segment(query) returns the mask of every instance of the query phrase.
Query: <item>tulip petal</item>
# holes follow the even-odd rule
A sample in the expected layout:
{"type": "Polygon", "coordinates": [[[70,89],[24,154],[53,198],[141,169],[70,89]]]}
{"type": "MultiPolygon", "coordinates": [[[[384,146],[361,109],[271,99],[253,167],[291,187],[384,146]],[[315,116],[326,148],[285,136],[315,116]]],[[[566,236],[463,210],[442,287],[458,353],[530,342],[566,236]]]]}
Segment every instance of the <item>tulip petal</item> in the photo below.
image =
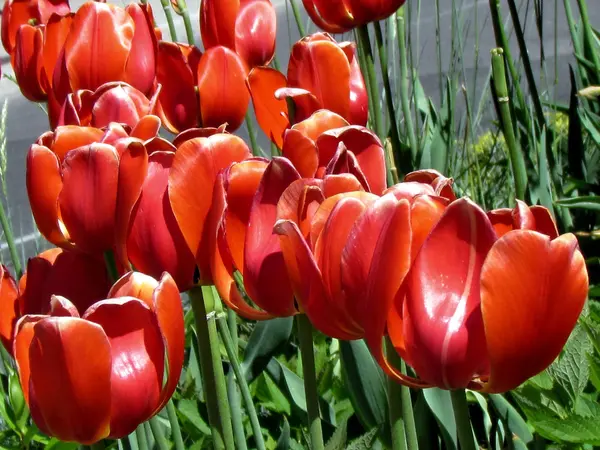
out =
{"type": "Polygon", "coordinates": [[[325,199],[322,189],[323,181],[312,178],[300,178],[289,185],[282,194],[277,205],[277,220],[290,220],[296,224],[301,231],[302,236],[308,237],[313,216],[318,207],[325,199]]]}
{"type": "Polygon", "coordinates": [[[236,19],[240,5],[240,0],[202,0],[200,3],[200,27],[202,40],[206,49],[220,45],[235,49],[235,27],[236,19]]]}
{"type": "Polygon", "coordinates": [[[489,369],[480,304],[479,279],[482,265],[487,254],[496,239],[493,227],[482,210],[468,199],[464,198],[450,204],[442,217],[423,244],[407,278],[407,293],[403,314],[405,343],[409,361],[421,379],[435,385],[449,389],[466,387],[474,376],[485,375],[489,369]]]}
{"type": "Polygon", "coordinates": [[[122,80],[127,62],[131,49],[135,28],[134,21],[125,10],[114,5],[98,2],[89,2],[81,6],[74,17],[70,32],[64,44],[65,60],[72,90],[87,89],[94,90],[106,82],[122,80]]]}
{"type": "Polygon", "coordinates": [[[119,261],[126,269],[130,269],[130,264],[127,252],[127,235],[133,209],[140,195],[148,169],[148,155],[145,146],[138,142],[132,142],[123,153],[120,158],[116,213],[115,220],[115,247],[116,255],[119,261]]]}
{"type": "Polygon", "coordinates": [[[296,313],[293,300],[293,293],[285,267],[278,236],[272,232],[277,216],[277,204],[284,190],[294,181],[300,177],[296,170],[286,158],[274,158],[265,171],[251,208],[246,236],[244,251],[244,285],[249,296],[259,307],[275,315],[283,317],[292,315],[296,313]]]}
{"type": "Polygon", "coordinates": [[[585,303],[588,290],[588,278],[584,260],[574,235],[566,234],[551,241],[546,235],[531,231],[514,231],[506,234],[495,243],[484,262],[481,274],[481,304],[491,368],[489,382],[485,389],[489,392],[502,392],[512,389],[544,369],[557,357],[574,327],[585,303]]]}
{"type": "Polygon", "coordinates": [[[311,20],[320,28],[330,33],[344,33],[351,30],[354,26],[350,16],[346,8],[343,0],[327,0],[323,1],[307,0],[302,0],[304,6],[311,20]]]}
{"type": "MultiPolygon", "coordinates": [[[[30,345],[34,335],[34,325],[41,320],[47,318],[47,316],[41,315],[25,315],[18,320],[15,327],[13,346],[11,353],[14,356],[24,397],[31,409],[32,403],[29,395],[30,385],[30,350],[30,345]]],[[[38,421],[36,416],[36,422],[40,429],[44,426],[40,427],[40,420],[38,421]]],[[[43,429],[46,433],[48,429],[44,427],[43,429]]]]}
{"type": "Polygon", "coordinates": [[[276,24],[277,16],[274,8],[269,0],[246,0],[242,4],[237,14],[235,22],[235,48],[236,52],[246,63],[248,67],[267,66],[273,57],[275,52],[276,24]]]}
{"type": "Polygon", "coordinates": [[[258,188],[267,163],[261,160],[248,160],[232,166],[219,174],[215,183],[213,194],[213,205],[207,219],[207,228],[211,234],[209,245],[211,252],[211,270],[216,287],[221,297],[227,306],[243,317],[252,320],[264,320],[272,317],[269,313],[252,308],[244,299],[233,277],[233,273],[235,269],[243,272],[244,266],[243,259],[246,230],[253,198],[258,188]]]}
{"type": "Polygon", "coordinates": [[[110,355],[108,359],[112,361],[110,384],[111,419],[110,434],[112,438],[121,437],[134,431],[137,426],[151,416],[159,403],[164,367],[164,345],[156,317],[143,301],[129,297],[101,301],[95,304],[86,312],[84,318],[93,323],[100,325],[106,334],[110,347],[110,355]]]}
{"type": "Polygon", "coordinates": [[[260,127],[270,140],[276,144],[278,148],[282,148],[284,130],[289,126],[287,102],[284,100],[276,98],[275,93],[279,88],[285,88],[287,81],[284,75],[278,71],[274,69],[266,67],[257,67],[251,70],[246,80],[247,87],[251,95],[257,121],[260,127]]]}
{"type": "Polygon", "coordinates": [[[550,237],[550,239],[555,239],[559,236],[557,227],[553,217],[548,209],[542,206],[535,205],[530,207],[530,210],[533,215],[535,219],[536,226],[535,230],[550,237]]]}
{"type": "Polygon", "coordinates": [[[19,299],[20,314],[49,314],[52,294],[66,297],[78,310],[81,316],[91,304],[107,297],[106,296],[110,287],[110,283],[103,258],[93,257],[83,253],[54,248],[41,253],[33,258],[29,259],[26,272],[19,282],[21,295],[19,299]]]}
{"type": "Polygon", "coordinates": [[[125,9],[133,20],[135,29],[132,40],[130,51],[125,68],[123,80],[135,88],[144,93],[150,92],[155,81],[157,40],[153,28],[153,19],[151,15],[151,9],[147,9],[142,5],[131,3],[125,9]]]}
{"type": "Polygon", "coordinates": [[[114,238],[115,216],[118,180],[118,158],[114,147],[104,144],[96,143],[87,147],[83,147],[70,151],[66,156],[63,162],[63,187],[58,198],[63,221],[72,241],[81,249],[90,253],[102,252],[111,249],[114,245],[114,238]]]}
{"type": "Polygon", "coordinates": [[[285,131],[283,141],[282,152],[282,156],[289,159],[298,171],[301,177],[306,178],[314,177],[317,171],[319,164],[319,159],[317,149],[315,143],[301,132],[292,128],[285,131]]]}
{"type": "Polygon", "coordinates": [[[161,41],[158,46],[157,67],[157,82],[161,84],[161,90],[159,96],[158,113],[166,128],[173,133],[198,126],[199,120],[199,111],[197,95],[195,91],[196,77],[200,52],[196,47],[186,48],[184,45],[161,41]],[[189,50],[189,56],[185,55],[189,50]]]}
{"type": "Polygon", "coordinates": [[[168,186],[169,173],[173,163],[174,156],[173,152],[155,152],[149,157],[147,174],[138,201],[133,210],[127,242],[127,249],[130,261],[137,270],[159,279],[164,271],[170,272],[181,290],[185,290],[192,285],[195,266],[194,256],[188,247],[171,208],[168,186]]]}
{"type": "Polygon", "coordinates": [[[209,127],[217,127],[223,124],[228,123],[227,129],[233,131],[240,127],[245,117],[250,98],[249,92],[245,85],[246,76],[248,72],[244,62],[239,56],[227,47],[219,46],[208,49],[202,57],[198,66],[198,91],[200,99],[201,116],[203,125],[209,127]]]}
{"type": "Polygon", "coordinates": [[[69,126],[58,126],[52,135],[52,139],[50,143],[42,143],[53,150],[60,162],[63,161],[67,153],[71,150],[97,142],[101,141],[104,133],[101,129],[91,127],[69,126]]]}
{"type": "Polygon", "coordinates": [[[59,217],[58,200],[63,187],[63,181],[61,175],[59,162],[55,154],[46,147],[34,144],[30,149],[27,156],[26,184],[29,201],[36,224],[41,234],[53,244],[61,246],[68,245],[67,239],[59,228],[59,217]]]}
{"type": "Polygon", "coordinates": [[[196,262],[199,267],[201,279],[208,282],[212,279],[209,266],[208,245],[205,227],[205,221],[211,207],[213,187],[218,173],[232,164],[243,160],[251,156],[249,149],[243,140],[236,136],[228,134],[216,134],[206,138],[194,138],[180,145],[175,154],[173,164],[169,174],[169,196],[175,217],[189,248],[196,257],[196,262]]]}
{"type": "Polygon", "coordinates": [[[43,85],[42,76],[43,64],[43,32],[42,28],[25,24],[20,27],[16,36],[16,47],[14,53],[14,61],[13,65],[17,82],[24,96],[31,101],[38,102],[46,100],[46,93],[43,85]]]}
{"type": "Polygon", "coordinates": [[[69,317],[53,317],[40,320],[33,326],[33,336],[29,348],[30,374],[30,400],[38,405],[32,411],[38,410],[48,432],[62,440],[91,444],[107,436],[110,430],[111,402],[111,349],[108,339],[101,327],[81,319],[69,317]]]}
{"type": "Polygon", "coordinates": [[[12,343],[16,321],[20,317],[17,299],[19,294],[15,281],[4,265],[0,265],[0,341],[7,351],[12,355],[12,343]]]}

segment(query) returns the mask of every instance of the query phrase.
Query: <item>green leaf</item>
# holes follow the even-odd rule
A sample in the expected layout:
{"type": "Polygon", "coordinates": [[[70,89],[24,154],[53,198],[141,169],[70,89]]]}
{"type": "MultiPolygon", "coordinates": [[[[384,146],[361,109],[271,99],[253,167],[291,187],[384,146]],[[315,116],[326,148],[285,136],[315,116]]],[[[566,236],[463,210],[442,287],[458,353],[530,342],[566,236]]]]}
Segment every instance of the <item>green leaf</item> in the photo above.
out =
{"type": "Polygon", "coordinates": [[[343,421],[336,429],[332,436],[328,441],[326,445],[325,450],[346,450],[347,434],[347,421],[343,421]]]}
{"type": "Polygon", "coordinates": [[[210,435],[211,431],[208,425],[204,420],[200,414],[196,400],[186,399],[181,399],[177,405],[177,409],[178,413],[192,425],[198,433],[205,435],[210,435]]]}
{"type": "Polygon", "coordinates": [[[373,447],[379,431],[379,428],[374,428],[358,438],[354,440],[348,445],[347,450],[371,450],[373,447]]]}
{"type": "Polygon", "coordinates": [[[571,406],[573,406],[577,398],[584,390],[589,380],[589,363],[587,355],[592,349],[592,345],[584,328],[578,324],[575,328],[568,340],[559,358],[548,368],[548,372],[558,386],[562,387],[569,397],[571,406]]]}
{"type": "Polygon", "coordinates": [[[436,388],[423,389],[424,397],[438,424],[442,432],[442,437],[444,441],[449,448],[457,449],[457,434],[455,418],[452,405],[450,393],[449,391],[436,388]]]}
{"type": "MultiPolygon", "coordinates": [[[[286,396],[291,403],[303,413],[303,421],[307,418],[304,416],[307,412],[305,392],[303,380],[292,371],[286,367],[273,357],[266,368],[266,371],[278,387],[286,396]]],[[[319,407],[322,420],[331,425],[336,427],[335,416],[335,411],[331,405],[321,397],[319,399],[319,407]]]]}
{"type": "Polygon", "coordinates": [[[78,448],[78,444],[74,443],[70,443],[59,441],[58,439],[52,438],[50,442],[43,448],[46,450],[74,450],[78,448]]]}
{"type": "Polygon", "coordinates": [[[277,441],[277,444],[274,450],[289,450],[291,444],[290,427],[287,418],[283,417],[284,422],[281,434],[277,441]]]}
{"type": "Polygon", "coordinates": [[[363,339],[353,341],[341,341],[340,346],[340,357],[342,365],[342,376],[355,411],[363,427],[370,430],[387,422],[387,405],[385,377],[379,365],[375,362],[363,339]]]}
{"type": "Polygon", "coordinates": [[[568,208],[587,209],[596,211],[600,211],[600,196],[581,196],[568,199],[562,199],[555,202],[558,205],[563,206],[568,208]]]}
{"type": "Polygon", "coordinates": [[[262,374],[256,379],[256,384],[255,397],[259,400],[262,407],[281,414],[285,414],[289,416],[291,413],[291,407],[290,403],[284,394],[268,375],[262,374]]]}
{"type": "Polygon", "coordinates": [[[526,422],[516,409],[509,403],[503,395],[497,394],[490,394],[489,398],[497,413],[507,424],[510,432],[519,437],[519,439],[526,443],[530,443],[533,439],[533,435],[530,430],[526,422]]]}
{"type": "Polygon", "coordinates": [[[576,415],[572,415],[566,418],[556,418],[530,419],[537,432],[544,437],[551,440],[555,440],[573,443],[584,443],[596,445],[600,445],[600,428],[598,425],[600,417],[587,417],[576,415]]]}
{"type": "Polygon", "coordinates": [[[241,368],[249,384],[261,374],[273,356],[288,342],[291,335],[293,324],[293,317],[286,318],[277,318],[265,321],[258,322],[255,326],[249,339],[244,354],[244,358],[241,364],[241,368]]]}

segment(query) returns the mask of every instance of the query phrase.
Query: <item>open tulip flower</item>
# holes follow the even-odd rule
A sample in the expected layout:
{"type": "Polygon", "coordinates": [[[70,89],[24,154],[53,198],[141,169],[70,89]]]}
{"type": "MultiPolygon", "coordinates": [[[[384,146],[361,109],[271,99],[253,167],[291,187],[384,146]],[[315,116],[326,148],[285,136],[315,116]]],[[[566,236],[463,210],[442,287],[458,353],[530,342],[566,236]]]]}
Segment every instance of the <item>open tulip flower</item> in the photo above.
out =
{"type": "Polygon", "coordinates": [[[248,71],[246,64],[233,50],[224,46],[211,47],[203,54],[195,46],[160,41],[158,51],[157,82],[161,84],[161,92],[159,96],[159,114],[166,128],[173,133],[178,133],[194,127],[218,127],[226,123],[228,131],[233,131],[240,127],[244,120],[250,97],[245,82],[248,71]]]}
{"type": "Polygon", "coordinates": [[[52,295],[61,295],[69,298],[84,310],[93,303],[104,298],[111,287],[103,259],[84,254],[80,252],[68,251],[57,248],[52,248],[28,260],[27,269],[17,285],[5,267],[0,266],[0,338],[5,348],[12,354],[14,333],[16,322],[24,315],[49,314],[52,295]]]}
{"type": "Polygon", "coordinates": [[[104,300],[81,304],[75,299],[57,295],[52,296],[48,311],[44,314],[25,315],[17,322],[13,350],[24,395],[34,421],[41,431],[62,440],[90,444],[105,438],[120,438],[134,431],[137,426],[150,418],[164,407],[175,390],[182,368],[184,356],[184,328],[183,313],[178,289],[171,276],[165,273],[159,281],[139,273],[129,273],[116,282],[104,300]]]}
{"type": "MultiPolygon", "coordinates": [[[[588,292],[588,278],[584,260],[573,234],[559,235],[550,213],[543,207],[528,207],[520,201],[514,210],[499,210],[487,214],[470,200],[463,198],[450,204],[423,242],[406,277],[390,277],[396,260],[388,247],[375,258],[382,272],[375,271],[378,281],[369,280],[365,301],[370,305],[394,300],[387,321],[387,330],[397,351],[415,370],[420,379],[409,379],[392,368],[378,349],[374,353],[386,371],[403,383],[413,386],[436,386],[446,389],[470,388],[491,392],[504,392],[512,389],[544,369],[559,355],[581,312],[588,292]]],[[[370,347],[380,349],[381,335],[371,337],[370,347]]],[[[371,306],[374,315],[384,313],[371,306]]]]}
{"type": "Polygon", "coordinates": [[[161,121],[155,116],[145,116],[130,133],[121,125],[114,123],[104,129],[89,127],[67,126],[58,127],[55,131],[45,133],[31,147],[27,156],[26,186],[34,218],[42,235],[52,243],[62,248],[76,248],[85,252],[95,254],[114,249],[117,237],[124,235],[127,229],[127,222],[131,209],[137,198],[143,177],[147,155],[146,147],[153,148],[167,142],[157,136],[161,121]]]}
{"type": "MultiPolygon", "coordinates": [[[[277,219],[285,218],[293,221],[305,231],[310,223],[316,210],[326,199],[342,192],[377,190],[385,186],[385,171],[382,147],[377,138],[365,129],[344,128],[327,131],[321,136],[330,143],[323,144],[328,149],[319,154],[314,146],[305,150],[313,155],[308,157],[317,162],[310,170],[308,164],[298,170],[291,161],[283,157],[274,158],[270,163],[259,159],[248,160],[233,165],[219,175],[215,184],[209,230],[216,230],[212,251],[212,269],[216,287],[224,301],[239,314],[250,319],[263,319],[274,316],[286,317],[296,314],[299,310],[294,301],[294,294],[285,265],[284,257],[278,236],[272,232],[277,219]],[[236,270],[242,274],[246,293],[260,309],[251,307],[237,288],[233,275],[236,270]],[[346,132],[357,145],[351,151],[342,143],[346,132]],[[361,158],[369,154],[368,160],[361,158]]],[[[293,134],[310,133],[319,127],[314,122],[312,131],[308,123],[292,131],[293,134]]],[[[297,136],[309,145],[310,137],[297,136]]],[[[312,120],[317,121],[322,114],[317,112],[312,120]]]]}
{"type": "Polygon", "coordinates": [[[13,65],[19,86],[26,97],[35,101],[48,100],[50,122],[53,127],[57,126],[62,106],[69,93],[81,90],[95,90],[107,82],[123,81],[145,94],[150,93],[155,83],[157,40],[150,6],[133,4],[124,9],[114,5],[91,1],[84,4],[76,13],[61,17],[54,16],[46,26],[23,25],[17,32],[13,65]]]}
{"type": "Polygon", "coordinates": [[[200,4],[200,28],[205,49],[221,45],[229,48],[239,55],[249,68],[268,65],[274,56],[276,35],[276,13],[270,0],[202,0],[200,4]]]}
{"type": "Polygon", "coordinates": [[[96,91],[80,90],[69,94],[63,104],[57,126],[68,125],[89,126],[99,128],[107,126],[113,121],[134,128],[143,116],[154,114],[159,89],[156,90],[150,99],[140,91],[124,82],[111,82],[100,86],[96,91]]]}
{"type": "Polygon", "coordinates": [[[300,40],[293,46],[288,66],[287,78],[277,70],[266,67],[255,67],[250,73],[246,82],[250,91],[258,123],[267,136],[281,149],[284,131],[291,125],[290,121],[299,122],[307,118],[319,109],[327,109],[339,115],[351,124],[364,126],[367,122],[368,108],[368,99],[363,77],[358,62],[354,44],[350,42],[337,43],[330,35],[323,33],[316,33],[300,40]],[[292,98],[295,106],[294,117],[290,117],[286,97],[292,98]]]}
{"type": "Polygon", "coordinates": [[[15,47],[16,36],[20,26],[27,24],[42,25],[47,23],[52,15],[62,16],[70,14],[70,8],[68,0],[6,0],[2,11],[1,34],[1,38],[4,48],[9,55],[12,55],[15,47]]]}
{"type": "Polygon", "coordinates": [[[314,23],[320,28],[331,33],[343,33],[351,30],[356,27],[375,21],[385,19],[391,15],[404,4],[406,0],[302,0],[308,14],[314,23]]]}
{"type": "MultiPolygon", "coordinates": [[[[340,193],[327,198],[317,207],[308,223],[280,213],[274,230],[278,235],[293,289],[299,304],[316,328],[330,336],[341,339],[377,338],[380,342],[385,329],[386,311],[390,309],[393,298],[388,291],[394,288],[392,280],[402,279],[410,267],[412,255],[418,250],[424,238],[454,197],[450,185],[452,181],[438,174],[433,183],[412,181],[400,183],[386,190],[382,196],[360,191],[340,193]],[[442,193],[449,194],[450,198],[443,197],[442,193]]],[[[416,172],[408,177],[427,178],[427,174],[416,172]]]]}

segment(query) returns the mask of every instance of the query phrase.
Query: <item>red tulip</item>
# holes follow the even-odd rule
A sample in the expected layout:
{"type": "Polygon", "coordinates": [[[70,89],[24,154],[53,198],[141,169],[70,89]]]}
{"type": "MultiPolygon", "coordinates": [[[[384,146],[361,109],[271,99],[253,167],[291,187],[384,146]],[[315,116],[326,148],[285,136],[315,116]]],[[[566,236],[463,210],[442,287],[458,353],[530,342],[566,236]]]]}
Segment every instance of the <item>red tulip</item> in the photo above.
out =
{"type": "Polygon", "coordinates": [[[202,0],[200,6],[200,26],[203,42],[206,49],[218,46],[225,46],[237,53],[248,67],[265,66],[269,64],[275,54],[276,24],[276,13],[270,0],[202,0]]]}
{"type": "Polygon", "coordinates": [[[160,42],[158,55],[157,82],[162,85],[159,101],[159,113],[166,128],[175,133],[200,126],[209,127],[218,127],[226,123],[228,130],[232,131],[240,127],[244,120],[249,101],[249,94],[245,86],[247,71],[246,65],[235,52],[224,46],[211,47],[203,55],[196,47],[165,42],[160,42]]]}
{"type": "Polygon", "coordinates": [[[351,30],[356,27],[364,25],[370,22],[381,20],[386,18],[391,15],[404,4],[406,0],[303,0],[303,3],[309,16],[317,26],[326,31],[332,33],[343,33],[351,30]]]}
{"type": "Polygon", "coordinates": [[[170,275],[165,273],[159,282],[140,273],[129,273],[118,281],[108,294],[108,298],[85,306],[62,296],[53,295],[48,314],[24,315],[17,323],[13,348],[23,392],[34,421],[41,431],[62,440],[90,444],[105,438],[120,438],[130,433],[141,423],[149,419],[165,405],[175,390],[182,368],[184,353],[184,330],[183,313],[178,290],[170,275]]]}
{"type": "Polygon", "coordinates": [[[60,16],[66,15],[70,13],[70,9],[68,0],[6,0],[2,11],[1,38],[4,48],[9,55],[12,55],[15,47],[16,36],[20,26],[27,24],[41,25],[47,23],[53,14],[60,16]]]}
{"type": "Polygon", "coordinates": [[[159,90],[149,99],[140,91],[123,82],[111,82],[100,86],[96,91],[80,90],[68,95],[62,107],[57,126],[68,125],[90,126],[100,128],[107,126],[112,122],[121,123],[133,128],[145,116],[154,114],[157,97],[159,90]]]}
{"type": "Polygon", "coordinates": [[[294,292],[278,236],[272,231],[277,219],[286,219],[298,225],[303,236],[307,236],[319,205],[327,203],[327,199],[343,192],[380,189],[386,179],[382,148],[377,138],[365,129],[346,127],[322,132],[344,119],[329,112],[321,111],[288,132],[284,145],[298,164],[298,169],[287,158],[275,158],[269,163],[259,159],[248,160],[231,166],[220,174],[215,184],[208,228],[211,233],[212,271],[216,287],[224,301],[239,314],[250,319],[263,319],[273,316],[291,316],[299,311],[294,301],[294,292]],[[245,292],[260,309],[252,308],[238,290],[233,275],[236,270],[243,274],[245,292]],[[343,144],[346,137],[354,142],[352,151],[343,144]],[[313,163],[309,164],[301,158],[303,153],[313,163]],[[294,153],[296,147],[302,150],[294,153]]]}
{"type": "Polygon", "coordinates": [[[289,113],[285,97],[291,97],[295,103],[294,122],[302,121],[319,109],[327,109],[341,116],[351,124],[366,125],[368,110],[368,99],[364,82],[357,60],[354,44],[349,42],[337,43],[329,34],[317,33],[300,40],[293,46],[288,67],[288,77],[273,69],[262,67],[254,68],[248,76],[247,84],[251,94],[258,122],[265,133],[279,146],[285,129],[290,125],[289,113]]]}
{"type": "MultiPolygon", "coordinates": [[[[540,207],[529,208],[520,201],[512,212],[501,210],[486,214],[468,199],[460,199],[451,204],[426,238],[398,294],[393,293],[394,305],[388,316],[387,327],[394,346],[420,377],[418,382],[450,389],[463,388],[480,389],[487,392],[503,392],[514,388],[547,367],[559,355],[581,312],[588,292],[588,278],[584,260],[573,234],[558,235],[549,211],[540,207]]],[[[398,374],[387,363],[380,351],[375,354],[388,372],[406,384],[417,383],[398,374]]],[[[389,282],[381,278],[377,289],[384,289],[389,282]]],[[[367,301],[375,301],[376,297],[368,295],[367,301]]]]}
{"type": "Polygon", "coordinates": [[[69,297],[75,303],[84,310],[93,303],[104,298],[109,290],[110,285],[103,258],[95,258],[79,252],[66,251],[57,248],[53,248],[42,253],[33,258],[29,259],[26,272],[20,279],[18,287],[6,269],[0,265],[1,283],[0,290],[0,339],[7,350],[12,354],[12,344],[15,326],[18,319],[25,315],[48,314],[52,295],[61,295],[69,297]]]}
{"type": "Polygon", "coordinates": [[[309,223],[281,215],[274,229],[279,236],[286,264],[297,300],[316,328],[331,336],[342,339],[356,339],[366,337],[371,344],[374,336],[381,341],[385,328],[385,320],[395,291],[409,269],[413,255],[418,250],[423,238],[444,210],[449,201],[438,194],[429,183],[405,182],[392,187],[381,197],[364,192],[347,192],[329,197],[318,206],[309,223]],[[386,284],[379,284],[384,279],[386,284]]]}
{"type": "Polygon", "coordinates": [[[113,123],[104,130],[90,127],[65,126],[44,134],[31,146],[27,158],[27,172],[26,176],[28,197],[36,223],[42,235],[55,245],[65,248],[77,248],[88,253],[98,253],[116,248],[117,237],[123,235],[127,227],[127,219],[139,192],[146,151],[143,143],[151,147],[162,140],[156,136],[161,123],[156,116],[145,116],[129,134],[122,126],[113,123]]]}

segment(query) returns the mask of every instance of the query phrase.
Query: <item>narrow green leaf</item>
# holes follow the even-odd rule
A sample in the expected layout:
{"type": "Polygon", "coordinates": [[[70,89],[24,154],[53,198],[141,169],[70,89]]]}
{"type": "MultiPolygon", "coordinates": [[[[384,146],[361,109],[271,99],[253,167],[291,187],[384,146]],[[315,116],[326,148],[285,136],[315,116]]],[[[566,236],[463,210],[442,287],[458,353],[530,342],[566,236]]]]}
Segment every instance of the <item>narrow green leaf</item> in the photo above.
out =
{"type": "Polygon", "coordinates": [[[458,448],[456,423],[449,391],[436,388],[432,388],[428,389],[424,389],[423,392],[427,404],[435,417],[438,424],[442,432],[442,437],[447,446],[454,449],[458,448]]]}
{"type": "Polygon", "coordinates": [[[519,437],[523,442],[528,443],[533,440],[533,435],[528,426],[526,421],[512,405],[505,399],[503,395],[497,394],[490,394],[489,398],[491,402],[498,414],[507,424],[510,432],[519,437]]]}
{"type": "Polygon", "coordinates": [[[178,413],[192,425],[198,433],[206,435],[210,435],[211,431],[207,424],[199,413],[197,401],[189,399],[182,399],[178,402],[177,407],[178,413]]]}
{"type": "Polygon", "coordinates": [[[596,211],[600,211],[600,196],[581,196],[568,199],[562,199],[555,202],[557,204],[568,208],[587,209],[596,211]]]}
{"type": "Polygon", "coordinates": [[[291,445],[290,427],[287,419],[284,415],[283,419],[284,421],[282,431],[278,439],[277,444],[274,450],[289,450],[291,445]]]}
{"type": "Polygon", "coordinates": [[[273,356],[288,342],[291,335],[293,324],[293,317],[287,318],[277,318],[266,321],[258,322],[255,326],[249,339],[241,366],[242,371],[245,375],[248,383],[252,382],[257,376],[261,374],[273,356]]]}

